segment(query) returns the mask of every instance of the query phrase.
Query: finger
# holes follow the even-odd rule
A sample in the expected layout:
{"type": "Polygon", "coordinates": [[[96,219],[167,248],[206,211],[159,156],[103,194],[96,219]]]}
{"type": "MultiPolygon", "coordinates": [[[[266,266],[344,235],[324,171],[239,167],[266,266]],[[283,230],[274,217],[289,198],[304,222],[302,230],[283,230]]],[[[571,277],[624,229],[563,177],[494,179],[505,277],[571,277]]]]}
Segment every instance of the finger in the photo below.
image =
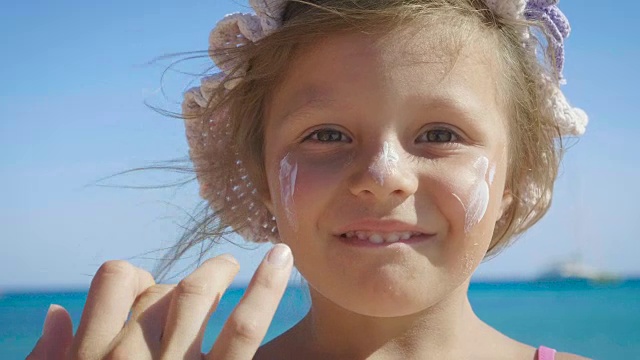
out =
{"type": "Polygon", "coordinates": [[[162,284],[158,284],[149,288],[137,299],[132,308],[129,324],[139,324],[145,331],[146,336],[155,339],[159,342],[162,336],[166,322],[168,312],[170,308],[171,300],[175,285],[162,284]]]}
{"type": "Polygon", "coordinates": [[[201,359],[201,349],[202,339],[210,316],[217,306],[221,297],[239,270],[239,264],[230,255],[223,255],[205,261],[202,265],[191,274],[180,282],[173,291],[172,299],[162,340],[162,354],[164,358],[201,359]]]}
{"type": "Polygon", "coordinates": [[[155,284],[153,278],[148,272],[136,267],[125,261],[108,261],[100,267],[92,281],[87,299],[71,351],[86,359],[99,358],[108,351],[110,344],[122,329],[127,319],[131,307],[136,297],[149,287],[155,284]]]}
{"type": "Polygon", "coordinates": [[[137,298],[132,307],[130,317],[123,329],[115,339],[109,352],[110,358],[118,359],[121,358],[128,358],[132,354],[136,354],[136,360],[153,359],[160,358],[162,332],[165,325],[168,310],[170,306],[172,294],[175,285],[159,284],[150,287],[137,298]]]}
{"type": "Polygon", "coordinates": [[[43,334],[30,354],[25,358],[28,360],[38,360],[42,359],[53,360],[63,360],[73,341],[73,327],[70,315],[64,307],[55,304],[51,304],[46,315],[43,330],[43,334]]]}
{"type": "Polygon", "coordinates": [[[293,261],[289,247],[283,244],[277,244],[272,248],[258,268],[251,281],[245,294],[225,324],[211,351],[206,355],[206,359],[222,359],[241,360],[252,359],[266,333],[285,290],[292,269],[293,261]]]}

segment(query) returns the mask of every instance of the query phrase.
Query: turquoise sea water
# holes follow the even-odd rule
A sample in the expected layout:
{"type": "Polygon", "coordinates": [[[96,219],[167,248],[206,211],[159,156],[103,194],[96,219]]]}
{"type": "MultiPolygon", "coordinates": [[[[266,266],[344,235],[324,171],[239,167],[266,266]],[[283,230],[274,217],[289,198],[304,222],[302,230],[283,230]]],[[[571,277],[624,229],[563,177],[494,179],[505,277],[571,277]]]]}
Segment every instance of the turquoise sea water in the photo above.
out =
{"type": "MultiPolygon", "coordinates": [[[[584,281],[472,283],[469,293],[470,300],[479,317],[508,336],[533,346],[544,345],[598,359],[640,359],[640,278],[611,284],[592,284],[584,281]]],[[[74,326],[78,324],[87,295],[86,291],[7,293],[0,294],[0,359],[24,359],[36,342],[49,304],[56,303],[66,307],[72,315],[74,326]]],[[[293,286],[287,290],[265,340],[269,340],[287,329],[303,317],[310,305],[306,288],[293,286]]],[[[210,348],[224,321],[244,292],[245,288],[231,288],[225,294],[217,311],[212,317],[205,335],[203,350],[210,348]]]]}

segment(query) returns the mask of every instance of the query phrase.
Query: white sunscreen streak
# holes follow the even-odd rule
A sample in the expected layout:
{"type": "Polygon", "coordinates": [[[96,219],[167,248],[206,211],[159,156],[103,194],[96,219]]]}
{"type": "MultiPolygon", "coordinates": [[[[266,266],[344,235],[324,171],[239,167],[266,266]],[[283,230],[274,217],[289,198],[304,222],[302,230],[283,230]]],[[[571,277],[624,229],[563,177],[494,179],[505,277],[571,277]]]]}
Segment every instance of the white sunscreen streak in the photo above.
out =
{"type": "Polygon", "coordinates": [[[470,193],[470,199],[467,209],[465,219],[465,232],[469,232],[473,226],[481,221],[487,209],[489,200],[489,185],[486,180],[489,163],[487,157],[481,157],[472,165],[476,171],[477,179],[470,193]]]}
{"type": "Polygon", "coordinates": [[[286,214],[290,224],[295,230],[297,227],[296,216],[295,216],[293,196],[294,196],[297,173],[297,163],[291,165],[289,158],[289,153],[280,162],[280,166],[279,179],[280,183],[281,197],[286,214]]]}
{"type": "Polygon", "coordinates": [[[397,152],[385,141],[383,145],[382,153],[378,155],[375,162],[369,166],[369,170],[376,180],[379,185],[383,186],[385,177],[394,173],[396,169],[396,166],[399,160],[399,156],[397,152]]]}

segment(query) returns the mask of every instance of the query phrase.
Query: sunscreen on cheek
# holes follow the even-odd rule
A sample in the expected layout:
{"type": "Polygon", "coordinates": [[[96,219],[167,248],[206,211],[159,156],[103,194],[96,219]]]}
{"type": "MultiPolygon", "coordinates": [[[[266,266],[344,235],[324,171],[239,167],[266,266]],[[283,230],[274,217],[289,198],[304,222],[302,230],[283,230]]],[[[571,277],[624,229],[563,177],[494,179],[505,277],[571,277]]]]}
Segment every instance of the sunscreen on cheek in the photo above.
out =
{"type": "Polygon", "coordinates": [[[279,178],[281,194],[280,196],[285,213],[290,224],[297,231],[297,224],[294,206],[294,197],[297,173],[298,167],[297,163],[291,164],[288,153],[280,162],[279,178]]]}
{"type": "Polygon", "coordinates": [[[495,165],[493,165],[489,171],[489,160],[484,156],[477,159],[473,165],[473,174],[474,180],[472,186],[467,190],[465,198],[466,204],[457,194],[452,194],[461,204],[465,212],[465,217],[464,232],[469,233],[472,227],[480,222],[484,216],[488,207],[489,199],[489,186],[492,182],[495,174],[495,165]],[[489,182],[487,182],[487,175],[489,175],[489,182]]]}
{"type": "Polygon", "coordinates": [[[486,178],[488,167],[488,159],[485,157],[481,157],[475,162],[473,166],[476,172],[477,180],[473,190],[472,189],[465,225],[465,232],[469,232],[472,226],[480,222],[484,215],[487,209],[489,200],[489,185],[486,180],[486,178]]]}
{"type": "Polygon", "coordinates": [[[399,156],[397,152],[391,147],[389,143],[385,141],[383,144],[383,148],[381,153],[377,155],[375,162],[369,166],[369,170],[372,175],[376,181],[380,186],[384,186],[384,180],[386,176],[390,175],[395,173],[397,165],[399,160],[399,156]]]}

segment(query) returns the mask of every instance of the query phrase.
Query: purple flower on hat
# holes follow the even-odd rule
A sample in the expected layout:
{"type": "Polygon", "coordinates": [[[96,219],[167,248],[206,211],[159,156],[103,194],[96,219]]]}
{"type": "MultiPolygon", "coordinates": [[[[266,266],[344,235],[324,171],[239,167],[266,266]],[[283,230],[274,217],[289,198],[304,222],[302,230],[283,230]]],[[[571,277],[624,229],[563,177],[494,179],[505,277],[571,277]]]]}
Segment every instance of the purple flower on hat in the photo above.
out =
{"type": "Polygon", "coordinates": [[[526,19],[540,21],[544,26],[550,37],[550,44],[554,53],[556,68],[561,79],[564,61],[564,40],[569,36],[571,28],[568,20],[557,6],[559,0],[528,0],[525,9],[525,15],[526,19]]]}

